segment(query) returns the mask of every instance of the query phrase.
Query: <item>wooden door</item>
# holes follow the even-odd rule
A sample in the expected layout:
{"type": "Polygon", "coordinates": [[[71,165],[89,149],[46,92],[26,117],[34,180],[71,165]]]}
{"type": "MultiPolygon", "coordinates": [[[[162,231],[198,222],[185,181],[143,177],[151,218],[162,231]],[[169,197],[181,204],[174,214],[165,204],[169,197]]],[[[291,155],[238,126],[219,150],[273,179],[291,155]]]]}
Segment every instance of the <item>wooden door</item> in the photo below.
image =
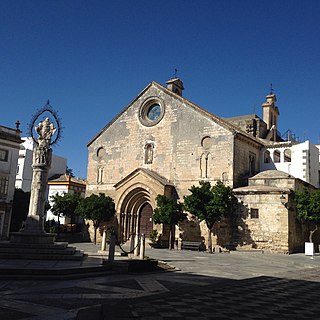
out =
{"type": "Polygon", "coordinates": [[[139,232],[141,234],[145,234],[147,238],[148,237],[153,228],[153,217],[152,219],[153,214],[153,210],[150,204],[147,203],[143,205],[140,211],[140,215],[139,232]]]}

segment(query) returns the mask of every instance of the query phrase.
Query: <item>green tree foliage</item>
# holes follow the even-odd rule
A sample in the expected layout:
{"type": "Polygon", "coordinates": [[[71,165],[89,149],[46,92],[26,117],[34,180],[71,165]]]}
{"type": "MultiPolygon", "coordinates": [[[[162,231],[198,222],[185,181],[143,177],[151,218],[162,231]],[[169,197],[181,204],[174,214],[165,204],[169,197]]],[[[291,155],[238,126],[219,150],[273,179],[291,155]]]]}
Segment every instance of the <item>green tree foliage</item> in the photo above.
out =
{"type": "Polygon", "coordinates": [[[309,224],[309,242],[313,242],[312,240],[313,234],[317,231],[320,226],[320,191],[319,189],[311,193],[307,188],[302,191],[295,193],[295,200],[297,211],[297,215],[298,219],[305,222],[309,224]]]}
{"type": "Polygon", "coordinates": [[[114,217],[115,213],[115,206],[114,202],[112,198],[101,193],[99,195],[93,194],[81,200],[77,209],[77,213],[78,213],[85,219],[93,221],[94,231],[94,242],[96,245],[96,233],[99,226],[102,222],[106,222],[110,220],[114,217]]]}
{"type": "Polygon", "coordinates": [[[11,232],[15,232],[20,230],[22,226],[23,221],[25,221],[27,217],[28,213],[30,198],[30,192],[25,192],[21,189],[15,189],[14,196],[13,200],[12,215],[10,230],[11,232]]]}
{"type": "Polygon", "coordinates": [[[175,226],[180,222],[186,219],[186,214],[183,210],[183,205],[175,200],[176,199],[169,198],[163,195],[158,195],[156,198],[157,206],[154,210],[153,220],[157,224],[166,224],[170,226],[169,241],[169,248],[172,249],[174,248],[175,232],[175,226]]]}
{"type": "Polygon", "coordinates": [[[75,177],[73,171],[73,169],[68,167],[67,165],[66,170],[66,174],[71,177],[75,177]]]}
{"type": "MultiPolygon", "coordinates": [[[[74,218],[76,214],[76,210],[80,201],[80,197],[78,194],[72,193],[66,193],[60,194],[56,193],[56,194],[51,196],[50,198],[52,202],[51,210],[53,214],[57,216],[58,218],[58,234],[59,232],[60,218],[62,215],[71,219],[71,225],[73,225],[74,218]]],[[[70,229],[73,230],[73,228],[70,229]]]]}
{"type": "Polygon", "coordinates": [[[208,248],[209,252],[212,252],[212,233],[214,225],[218,221],[224,216],[232,212],[237,201],[235,197],[231,188],[224,185],[220,180],[212,188],[209,182],[200,181],[200,186],[193,186],[188,190],[192,193],[188,196],[184,196],[184,205],[187,210],[201,221],[205,221],[208,229],[208,248]]]}

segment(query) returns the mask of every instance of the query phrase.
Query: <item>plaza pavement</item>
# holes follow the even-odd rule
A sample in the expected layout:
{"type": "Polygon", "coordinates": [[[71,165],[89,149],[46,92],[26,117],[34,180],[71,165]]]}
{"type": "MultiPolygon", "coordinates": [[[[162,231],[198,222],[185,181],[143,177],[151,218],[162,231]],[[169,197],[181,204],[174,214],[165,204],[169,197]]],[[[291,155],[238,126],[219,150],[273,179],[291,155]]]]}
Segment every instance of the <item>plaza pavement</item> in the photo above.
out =
{"type": "MultiPolygon", "coordinates": [[[[161,320],[180,319],[320,319],[320,255],[311,258],[302,254],[286,255],[255,252],[238,252],[211,254],[205,252],[152,249],[146,248],[146,255],[163,261],[162,265],[166,266],[166,272],[138,273],[125,273],[114,270],[101,276],[59,280],[33,279],[0,279],[0,320],[37,319],[45,320],[54,319],[76,319],[80,320],[121,319],[161,320]]],[[[92,244],[76,244],[76,247],[88,253],[92,264],[98,264],[102,257],[98,252],[99,247],[92,244]]],[[[38,261],[38,268],[46,267],[44,261],[38,261]]],[[[117,261],[124,261],[128,258],[116,256],[117,261]]],[[[0,261],[0,270],[3,265],[10,262],[0,261]]],[[[10,261],[13,268],[15,263],[10,261]]],[[[55,268],[51,261],[51,268],[55,268]]]]}

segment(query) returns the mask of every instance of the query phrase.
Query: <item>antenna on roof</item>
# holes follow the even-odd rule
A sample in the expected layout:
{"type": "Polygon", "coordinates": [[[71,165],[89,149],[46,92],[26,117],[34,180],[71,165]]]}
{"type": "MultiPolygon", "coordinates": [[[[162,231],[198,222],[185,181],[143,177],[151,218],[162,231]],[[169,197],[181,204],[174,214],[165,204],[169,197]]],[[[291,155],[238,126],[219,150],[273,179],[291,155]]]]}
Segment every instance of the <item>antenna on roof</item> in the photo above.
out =
{"type": "Polygon", "coordinates": [[[273,95],[274,93],[274,91],[272,83],[270,83],[270,95],[273,95]]]}

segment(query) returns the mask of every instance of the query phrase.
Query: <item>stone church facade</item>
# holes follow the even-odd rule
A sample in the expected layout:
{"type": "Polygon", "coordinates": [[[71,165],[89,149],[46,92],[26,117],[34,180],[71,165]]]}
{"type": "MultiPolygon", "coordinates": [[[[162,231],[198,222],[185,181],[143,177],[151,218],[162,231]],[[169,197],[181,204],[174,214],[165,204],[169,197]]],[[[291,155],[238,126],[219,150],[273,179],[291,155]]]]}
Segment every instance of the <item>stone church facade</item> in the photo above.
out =
{"type": "MultiPolygon", "coordinates": [[[[93,193],[105,193],[115,200],[118,225],[118,235],[124,240],[128,239],[132,233],[143,233],[147,235],[156,227],[164,237],[167,229],[162,226],[154,226],[152,216],[153,210],[156,206],[155,199],[158,194],[174,197],[181,201],[192,185],[198,185],[200,180],[210,181],[212,185],[218,180],[235,189],[248,186],[248,179],[260,171],[260,158],[266,141],[278,141],[277,124],[279,112],[275,95],[271,93],[263,105],[264,119],[252,116],[223,119],[207,111],[186,99],[182,96],[183,84],[180,79],[170,79],[165,87],[155,82],[150,83],[138,96],[88,143],[88,157],[87,196],[93,193]]],[[[186,240],[206,239],[206,227],[198,224],[191,218],[180,226],[176,236],[186,240]]],[[[225,232],[225,236],[216,241],[219,245],[229,247],[233,241],[233,222],[226,221],[225,232]]]]}

